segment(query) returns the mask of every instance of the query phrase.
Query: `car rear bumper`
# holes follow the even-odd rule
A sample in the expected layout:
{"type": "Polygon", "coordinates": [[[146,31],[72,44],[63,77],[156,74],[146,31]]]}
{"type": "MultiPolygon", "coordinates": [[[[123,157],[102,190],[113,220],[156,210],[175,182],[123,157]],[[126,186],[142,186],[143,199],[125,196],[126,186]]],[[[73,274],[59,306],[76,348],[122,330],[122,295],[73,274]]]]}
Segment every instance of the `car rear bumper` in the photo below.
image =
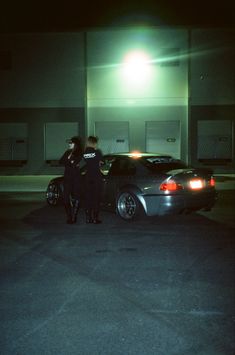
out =
{"type": "Polygon", "coordinates": [[[209,192],[197,193],[193,194],[177,195],[148,195],[142,196],[143,200],[142,204],[145,210],[147,216],[174,214],[181,213],[185,211],[190,211],[204,209],[209,209],[213,207],[217,199],[217,194],[214,190],[213,192],[209,192]]]}

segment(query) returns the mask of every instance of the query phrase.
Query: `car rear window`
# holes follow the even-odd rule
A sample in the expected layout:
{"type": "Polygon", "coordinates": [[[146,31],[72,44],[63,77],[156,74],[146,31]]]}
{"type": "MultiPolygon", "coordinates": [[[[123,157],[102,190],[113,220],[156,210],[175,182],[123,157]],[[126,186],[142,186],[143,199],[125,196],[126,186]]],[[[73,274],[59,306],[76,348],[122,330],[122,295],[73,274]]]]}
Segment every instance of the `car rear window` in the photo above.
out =
{"type": "Polygon", "coordinates": [[[178,169],[182,169],[187,167],[186,164],[179,160],[169,156],[153,156],[149,157],[142,157],[141,161],[143,165],[147,168],[152,172],[166,172],[172,170],[178,169]]]}
{"type": "Polygon", "coordinates": [[[118,157],[114,162],[113,160],[111,167],[109,171],[109,174],[113,176],[131,176],[135,175],[136,171],[136,167],[132,160],[126,157],[118,157]]]}

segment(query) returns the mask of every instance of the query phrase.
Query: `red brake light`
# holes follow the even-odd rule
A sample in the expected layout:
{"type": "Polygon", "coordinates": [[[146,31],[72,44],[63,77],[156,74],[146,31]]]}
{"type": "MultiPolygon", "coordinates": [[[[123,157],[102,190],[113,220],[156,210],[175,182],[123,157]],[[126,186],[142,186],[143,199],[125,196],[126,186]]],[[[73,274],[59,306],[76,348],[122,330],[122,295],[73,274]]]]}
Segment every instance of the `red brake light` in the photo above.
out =
{"type": "Polygon", "coordinates": [[[209,184],[211,187],[215,187],[215,181],[214,177],[211,177],[209,183],[209,184]]]}
{"type": "Polygon", "coordinates": [[[173,180],[169,180],[164,182],[160,185],[160,190],[163,191],[176,191],[182,189],[182,185],[181,185],[177,183],[173,180]]]}

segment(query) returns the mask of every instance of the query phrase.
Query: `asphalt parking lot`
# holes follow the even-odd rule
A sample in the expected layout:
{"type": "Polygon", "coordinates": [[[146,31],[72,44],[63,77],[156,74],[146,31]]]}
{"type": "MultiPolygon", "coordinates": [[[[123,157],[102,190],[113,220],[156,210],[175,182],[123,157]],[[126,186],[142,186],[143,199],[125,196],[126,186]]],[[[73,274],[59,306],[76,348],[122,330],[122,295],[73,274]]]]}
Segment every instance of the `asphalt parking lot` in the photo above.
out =
{"type": "Polygon", "coordinates": [[[235,355],[235,335],[234,224],[235,190],[220,188],[218,204],[211,212],[156,218],[145,218],[134,223],[128,223],[119,219],[116,215],[108,212],[102,212],[103,225],[85,225],[84,211],[80,211],[77,225],[66,225],[63,206],[52,208],[46,205],[43,192],[0,192],[0,214],[1,226],[0,247],[0,280],[1,284],[0,299],[0,351],[1,355],[15,354],[108,355],[124,354],[137,355],[195,355],[235,355]]]}

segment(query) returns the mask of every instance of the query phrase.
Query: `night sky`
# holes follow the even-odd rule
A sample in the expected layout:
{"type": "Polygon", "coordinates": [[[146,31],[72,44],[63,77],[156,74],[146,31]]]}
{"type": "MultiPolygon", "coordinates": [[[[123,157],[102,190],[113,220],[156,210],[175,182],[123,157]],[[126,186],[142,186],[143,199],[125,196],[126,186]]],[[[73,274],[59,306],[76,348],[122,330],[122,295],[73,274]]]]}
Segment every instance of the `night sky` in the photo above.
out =
{"type": "Polygon", "coordinates": [[[196,1],[164,0],[159,1],[139,0],[124,0],[94,1],[90,0],[84,1],[42,1],[19,1],[4,0],[1,2],[0,17],[0,33],[29,32],[61,32],[86,30],[88,28],[95,28],[111,26],[118,27],[133,25],[168,26],[199,27],[235,27],[235,2],[226,0],[216,1],[200,0],[196,1]]]}

